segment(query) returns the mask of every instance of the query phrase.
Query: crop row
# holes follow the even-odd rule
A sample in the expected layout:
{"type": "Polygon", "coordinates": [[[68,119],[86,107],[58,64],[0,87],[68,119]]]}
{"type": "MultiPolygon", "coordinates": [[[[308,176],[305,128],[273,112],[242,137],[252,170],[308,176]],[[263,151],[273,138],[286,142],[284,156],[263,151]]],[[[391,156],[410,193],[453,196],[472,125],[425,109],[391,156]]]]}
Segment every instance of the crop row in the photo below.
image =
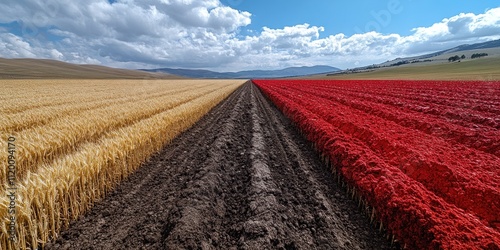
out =
{"type": "MultiPolygon", "coordinates": [[[[183,91],[173,92],[169,95],[154,96],[154,92],[150,92],[151,98],[145,95],[144,100],[131,99],[127,102],[116,104],[112,102],[102,107],[86,110],[75,115],[68,114],[39,126],[7,134],[2,131],[1,138],[4,143],[9,136],[15,137],[20,153],[15,157],[19,162],[19,171],[16,180],[16,242],[9,241],[8,221],[4,220],[0,228],[0,249],[33,249],[56,237],[59,231],[91,207],[93,202],[99,199],[136,169],[149,156],[193,124],[214,106],[225,98],[243,83],[242,81],[152,81],[148,84],[155,85],[159,92],[176,89],[181,90],[188,86],[199,87],[188,92],[183,91]],[[45,128],[50,133],[43,133],[45,128]]],[[[0,199],[0,218],[8,218],[9,197],[3,195],[0,199]]],[[[106,81],[92,87],[106,91],[109,83],[114,85],[120,81],[106,81]]],[[[130,91],[129,95],[134,95],[134,82],[121,82],[121,86],[130,91]]],[[[108,97],[113,100],[115,92],[108,92],[108,97]]],[[[22,97],[22,91],[18,95],[10,98],[22,97]]],[[[86,87],[76,84],[74,88],[86,87]]],[[[63,91],[60,95],[70,93],[63,91]]],[[[37,108],[50,106],[46,105],[37,108]]]]}
{"type": "MultiPolygon", "coordinates": [[[[25,108],[16,112],[5,114],[5,119],[0,122],[0,130],[17,132],[37,126],[44,125],[56,119],[70,115],[77,115],[88,110],[92,110],[113,105],[124,104],[157,97],[166,96],[189,91],[200,87],[204,84],[194,84],[179,88],[172,89],[139,93],[132,95],[124,93],[120,94],[115,94],[111,97],[103,94],[98,95],[86,92],[75,95],[68,94],[65,98],[58,98],[57,102],[51,103],[47,100],[25,108]]],[[[11,103],[9,107],[17,107],[15,103],[11,103]]]]}
{"type": "MultiPolygon", "coordinates": [[[[339,174],[374,210],[377,217],[397,239],[411,249],[443,248],[448,249],[474,249],[480,247],[493,250],[500,246],[500,187],[498,183],[500,176],[498,150],[499,132],[483,130],[479,126],[473,129],[449,123],[447,119],[405,109],[405,96],[410,103],[415,101],[406,93],[417,90],[431,98],[433,89],[431,83],[424,82],[425,89],[419,82],[383,81],[330,81],[254,80],[255,84],[291,119],[329,160],[332,164],[332,171],[339,174]],[[400,92],[398,100],[402,106],[387,105],[379,99],[390,99],[390,96],[369,92],[373,89],[400,92]],[[473,139],[461,140],[467,133],[484,140],[482,144],[474,145],[473,139]],[[350,90],[350,95],[345,95],[345,90],[350,90]],[[371,93],[363,96],[364,92],[371,93]]],[[[500,87],[499,83],[488,83],[488,88],[483,89],[484,100],[493,100],[500,87]]],[[[458,85],[463,91],[468,83],[435,83],[444,92],[452,92],[458,85]]],[[[494,102],[492,109],[500,109],[500,102],[494,102]]],[[[495,119],[493,114],[488,118],[495,119]]]]}
{"type": "MultiPolygon", "coordinates": [[[[81,143],[97,140],[106,132],[115,130],[122,127],[125,127],[138,121],[160,113],[209,93],[217,90],[214,86],[208,85],[194,90],[168,94],[154,98],[145,97],[138,100],[134,100],[124,103],[119,102],[109,104],[105,106],[86,110],[82,112],[75,112],[61,117],[41,126],[34,126],[18,133],[17,139],[28,143],[18,150],[17,169],[17,179],[21,179],[27,171],[36,171],[36,168],[42,163],[50,162],[77,149],[81,143]]],[[[0,181],[4,182],[6,174],[2,171],[0,174],[0,181]]],[[[0,155],[0,160],[5,162],[5,155],[0,155]]]]}

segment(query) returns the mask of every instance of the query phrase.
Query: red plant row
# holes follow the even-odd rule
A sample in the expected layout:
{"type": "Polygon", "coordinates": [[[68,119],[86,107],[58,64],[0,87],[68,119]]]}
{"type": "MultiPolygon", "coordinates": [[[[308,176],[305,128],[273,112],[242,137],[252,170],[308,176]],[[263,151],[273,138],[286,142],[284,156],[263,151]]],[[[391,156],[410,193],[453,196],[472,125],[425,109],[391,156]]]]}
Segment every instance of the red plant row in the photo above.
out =
{"type": "Polygon", "coordinates": [[[340,174],[377,212],[377,216],[393,235],[411,249],[500,249],[500,82],[375,81],[254,80],[255,84],[272,100],[281,111],[291,119],[332,163],[333,171],[340,174]]]}

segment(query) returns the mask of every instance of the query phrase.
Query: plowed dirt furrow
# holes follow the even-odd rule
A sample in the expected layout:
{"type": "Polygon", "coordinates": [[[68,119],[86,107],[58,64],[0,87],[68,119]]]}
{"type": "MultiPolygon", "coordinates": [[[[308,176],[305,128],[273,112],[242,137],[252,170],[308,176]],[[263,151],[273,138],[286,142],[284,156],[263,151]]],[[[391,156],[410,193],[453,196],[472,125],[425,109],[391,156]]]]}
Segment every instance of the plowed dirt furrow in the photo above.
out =
{"type": "Polygon", "coordinates": [[[62,232],[57,240],[47,245],[45,249],[391,249],[390,244],[385,238],[369,225],[369,218],[358,209],[357,205],[336,182],[307,141],[300,136],[293,126],[260,92],[254,85],[248,82],[210,112],[192,128],[182,134],[154,156],[115,190],[95,205],[91,211],[62,232]]]}

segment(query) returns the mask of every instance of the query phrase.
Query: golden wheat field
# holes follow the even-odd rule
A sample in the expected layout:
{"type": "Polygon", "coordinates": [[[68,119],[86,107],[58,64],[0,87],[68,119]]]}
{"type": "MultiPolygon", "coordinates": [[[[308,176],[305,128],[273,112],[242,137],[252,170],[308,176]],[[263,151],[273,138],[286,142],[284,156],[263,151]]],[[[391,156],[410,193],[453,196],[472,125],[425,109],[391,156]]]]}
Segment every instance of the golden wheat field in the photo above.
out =
{"type": "Polygon", "coordinates": [[[240,80],[0,80],[1,91],[0,96],[0,146],[1,182],[0,210],[1,226],[0,249],[35,248],[57,236],[59,231],[91,207],[94,202],[102,197],[122,180],[139,167],[141,163],[183,131],[190,127],[212,108],[245,82],[240,80]]]}

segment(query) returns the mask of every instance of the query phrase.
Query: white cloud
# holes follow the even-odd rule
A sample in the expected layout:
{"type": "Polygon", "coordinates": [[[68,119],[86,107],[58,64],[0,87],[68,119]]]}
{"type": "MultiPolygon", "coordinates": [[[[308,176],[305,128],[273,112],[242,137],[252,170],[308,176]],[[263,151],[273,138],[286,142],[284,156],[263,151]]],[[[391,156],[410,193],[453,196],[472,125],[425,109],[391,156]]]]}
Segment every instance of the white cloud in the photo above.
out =
{"type": "Polygon", "coordinates": [[[3,56],[10,57],[36,57],[36,56],[33,52],[33,50],[30,45],[30,44],[22,40],[22,38],[21,38],[9,33],[3,33],[5,34],[0,34],[0,50],[3,56]]]}
{"type": "Polygon", "coordinates": [[[356,64],[369,64],[397,57],[418,54],[447,48],[465,43],[477,42],[500,37],[500,8],[491,9],[481,14],[463,13],[443,20],[428,27],[416,27],[409,36],[371,32],[347,36],[342,33],[321,38],[324,27],[302,24],[276,29],[263,27],[261,31],[249,32],[249,36],[241,37],[239,30],[251,24],[252,14],[222,5],[219,0],[119,0],[112,4],[105,0],[77,0],[73,1],[45,0],[3,0],[0,4],[0,23],[18,22],[22,26],[21,35],[15,35],[4,29],[0,29],[0,57],[27,57],[50,58],[76,63],[89,63],[123,67],[190,67],[223,70],[236,70],[262,68],[279,68],[287,66],[325,64],[342,67],[352,67],[356,64]],[[44,38],[43,33],[62,38],[54,41],[44,38]]]}
{"type": "Polygon", "coordinates": [[[50,49],[50,54],[53,60],[54,59],[59,60],[63,59],[63,54],[57,50],[56,49],[52,49],[51,51],[50,49]]]}

